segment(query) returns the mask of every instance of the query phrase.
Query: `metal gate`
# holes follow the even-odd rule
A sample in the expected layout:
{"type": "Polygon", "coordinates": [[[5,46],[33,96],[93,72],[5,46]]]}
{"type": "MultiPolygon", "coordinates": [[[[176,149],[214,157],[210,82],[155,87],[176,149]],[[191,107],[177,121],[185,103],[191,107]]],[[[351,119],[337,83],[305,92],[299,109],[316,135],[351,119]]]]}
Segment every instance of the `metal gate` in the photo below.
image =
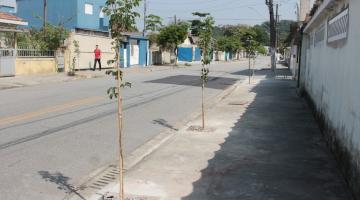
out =
{"type": "Polygon", "coordinates": [[[15,69],[16,51],[13,49],[0,49],[0,77],[7,76],[15,76],[15,69]]]}

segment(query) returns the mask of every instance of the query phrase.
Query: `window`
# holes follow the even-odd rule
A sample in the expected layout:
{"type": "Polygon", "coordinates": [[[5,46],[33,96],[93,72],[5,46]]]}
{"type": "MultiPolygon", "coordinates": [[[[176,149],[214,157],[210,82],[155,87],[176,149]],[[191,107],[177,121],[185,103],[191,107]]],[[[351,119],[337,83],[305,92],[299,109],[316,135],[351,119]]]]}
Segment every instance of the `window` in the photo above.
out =
{"type": "Polygon", "coordinates": [[[334,42],[340,40],[346,39],[347,37],[348,30],[349,26],[349,9],[345,9],[344,11],[340,13],[335,17],[328,22],[328,43],[334,42]]]}
{"type": "Polygon", "coordinates": [[[92,15],[93,15],[93,5],[88,3],[85,3],[85,14],[92,15]]]}
{"type": "Polygon", "coordinates": [[[104,18],[104,16],[103,7],[100,7],[99,19],[100,18],[104,18]]]}

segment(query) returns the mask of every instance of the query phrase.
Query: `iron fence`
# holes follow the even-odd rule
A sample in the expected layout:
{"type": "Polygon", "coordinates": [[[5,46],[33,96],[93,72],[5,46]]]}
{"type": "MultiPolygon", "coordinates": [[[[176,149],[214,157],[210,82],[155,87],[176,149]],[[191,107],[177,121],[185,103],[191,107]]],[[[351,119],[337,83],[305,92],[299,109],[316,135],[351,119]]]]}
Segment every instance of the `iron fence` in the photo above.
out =
{"type": "Polygon", "coordinates": [[[14,56],[14,49],[0,49],[0,57],[10,57],[14,56]]]}
{"type": "Polygon", "coordinates": [[[48,50],[46,51],[42,50],[30,49],[18,49],[17,52],[17,56],[20,57],[48,57],[52,58],[55,57],[55,51],[48,50]]]}

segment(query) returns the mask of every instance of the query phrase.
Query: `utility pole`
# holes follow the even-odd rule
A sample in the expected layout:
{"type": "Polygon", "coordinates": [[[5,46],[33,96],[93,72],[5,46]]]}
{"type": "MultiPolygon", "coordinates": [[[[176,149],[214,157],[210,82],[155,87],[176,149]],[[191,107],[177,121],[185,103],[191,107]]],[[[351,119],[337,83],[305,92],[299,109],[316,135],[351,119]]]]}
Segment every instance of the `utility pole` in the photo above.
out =
{"type": "Polygon", "coordinates": [[[43,25],[44,31],[47,23],[47,0],[43,0],[44,5],[43,6],[43,25]]]}
{"type": "MultiPolygon", "coordinates": [[[[276,4],[276,18],[275,18],[276,20],[275,24],[276,30],[276,41],[275,50],[277,51],[279,47],[279,4],[276,4]]],[[[276,64],[275,67],[276,69],[276,64]]]]}
{"type": "Polygon", "coordinates": [[[276,32],[275,21],[273,4],[273,0],[265,0],[265,2],[269,9],[270,19],[270,42],[271,60],[271,67],[272,71],[275,71],[276,66],[276,62],[275,58],[276,54],[276,32]]]}
{"type": "Polygon", "coordinates": [[[178,16],[174,15],[174,20],[175,26],[177,23],[177,17],[178,16]]]}
{"type": "Polygon", "coordinates": [[[146,26],[147,12],[147,4],[146,0],[144,0],[144,23],[143,36],[147,35],[146,34],[146,26]]]}

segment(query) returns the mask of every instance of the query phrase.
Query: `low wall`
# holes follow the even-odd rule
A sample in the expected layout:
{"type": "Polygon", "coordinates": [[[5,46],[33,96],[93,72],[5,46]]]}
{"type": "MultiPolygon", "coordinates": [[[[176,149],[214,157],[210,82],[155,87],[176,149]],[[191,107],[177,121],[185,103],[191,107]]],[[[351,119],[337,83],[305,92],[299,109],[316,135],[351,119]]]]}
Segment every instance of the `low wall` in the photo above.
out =
{"type": "Polygon", "coordinates": [[[26,75],[39,74],[43,74],[56,73],[57,71],[56,59],[54,58],[16,58],[16,75],[26,75]]]}

